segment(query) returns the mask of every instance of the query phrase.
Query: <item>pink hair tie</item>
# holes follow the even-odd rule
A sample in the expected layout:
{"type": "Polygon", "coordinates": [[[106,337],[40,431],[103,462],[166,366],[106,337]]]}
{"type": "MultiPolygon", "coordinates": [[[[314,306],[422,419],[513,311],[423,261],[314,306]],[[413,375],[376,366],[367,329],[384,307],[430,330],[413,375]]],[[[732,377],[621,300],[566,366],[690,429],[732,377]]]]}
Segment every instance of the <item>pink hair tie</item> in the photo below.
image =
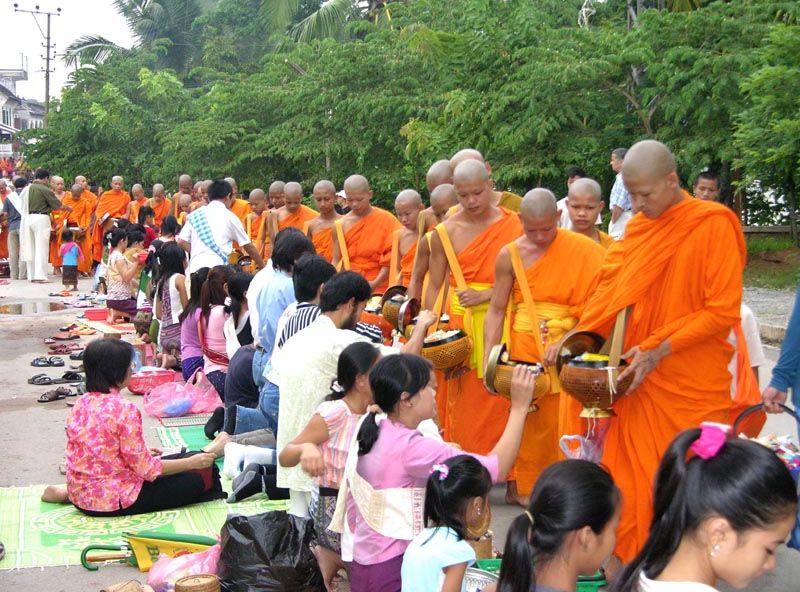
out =
{"type": "Polygon", "coordinates": [[[705,460],[711,459],[717,455],[725,444],[731,429],[729,425],[711,422],[703,422],[700,427],[701,432],[699,438],[692,443],[690,450],[697,456],[705,460]]]}
{"type": "Polygon", "coordinates": [[[434,464],[431,473],[438,473],[438,478],[440,482],[448,478],[449,473],[449,469],[448,465],[444,464],[434,464]]]}

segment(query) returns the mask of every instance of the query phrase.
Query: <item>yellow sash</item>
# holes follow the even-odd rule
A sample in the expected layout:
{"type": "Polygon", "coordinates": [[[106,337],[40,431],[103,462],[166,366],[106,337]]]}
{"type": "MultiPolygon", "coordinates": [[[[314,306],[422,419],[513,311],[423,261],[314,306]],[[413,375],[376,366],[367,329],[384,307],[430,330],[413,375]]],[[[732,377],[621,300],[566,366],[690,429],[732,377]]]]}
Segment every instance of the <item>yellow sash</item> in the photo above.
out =
{"type": "Polygon", "coordinates": [[[390,262],[388,285],[391,286],[397,285],[401,283],[401,273],[399,263],[400,256],[399,251],[399,240],[402,229],[398,229],[393,232],[392,237],[391,255],[390,262]]]}
{"type": "Polygon", "coordinates": [[[336,267],[337,271],[350,270],[350,262],[341,219],[337,219],[334,223],[336,234],[337,242],[339,246],[340,258],[336,267]]]}

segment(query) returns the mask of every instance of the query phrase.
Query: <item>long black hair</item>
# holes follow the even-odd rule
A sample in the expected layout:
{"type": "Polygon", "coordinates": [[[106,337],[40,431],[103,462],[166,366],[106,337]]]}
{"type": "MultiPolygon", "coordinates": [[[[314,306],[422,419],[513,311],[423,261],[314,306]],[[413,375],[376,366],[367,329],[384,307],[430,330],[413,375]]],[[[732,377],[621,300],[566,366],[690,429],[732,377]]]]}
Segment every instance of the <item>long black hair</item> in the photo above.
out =
{"type": "Polygon", "coordinates": [[[211,308],[216,305],[224,305],[226,295],[225,286],[234,274],[232,267],[228,265],[219,265],[214,267],[210,270],[201,290],[200,299],[200,306],[203,319],[207,324],[211,308]]]}
{"type": "Polygon", "coordinates": [[[176,217],[170,214],[165,217],[162,221],[160,229],[162,238],[165,235],[176,236],[180,232],[181,228],[176,217]]]}
{"type": "Polygon", "coordinates": [[[186,253],[175,241],[168,241],[161,244],[155,252],[157,263],[156,275],[153,279],[153,283],[158,291],[159,297],[162,297],[163,290],[168,289],[168,283],[170,278],[175,274],[183,275],[185,271],[184,264],[186,260],[186,253]]]}
{"type": "Polygon", "coordinates": [[[653,520],[647,542],[635,559],[625,567],[612,588],[615,592],[635,590],[641,571],[650,579],[658,577],[673,557],[683,537],[693,534],[703,521],[712,516],[719,516],[725,519],[737,534],[754,529],[765,529],[795,513],[797,503],[797,489],[789,471],[773,451],[755,442],[738,438],[728,438],[719,452],[707,460],[697,456],[688,457],[691,445],[700,437],[701,429],[690,429],[679,434],[671,443],[662,460],[656,477],[653,520]]]}
{"type": "Polygon", "coordinates": [[[209,272],[209,268],[205,267],[193,272],[190,276],[190,291],[188,304],[179,317],[181,323],[187,318],[191,316],[201,305],[201,297],[202,287],[205,283],[209,272]]]}
{"type": "MultiPolygon", "coordinates": [[[[375,402],[386,414],[393,413],[401,399],[402,394],[416,395],[430,382],[430,373],[433,367],[430,362],[419,356],[411,354],[396,354],[381,359],[372,369],[369,377],[370,385],[375,402]]],[[[375,418],[375,413],[369,413],[363,422],[358,434],[359,450],[359,455],[368,454],[377,439],[379,431],[375,418]]]]}
{"type": "Polygon", "coordinates": [[[600,534],[612,519],[620,503],[620,493],[608,472],[600,466],[585,460],[570,459],[554,463],[542,472],[533,489],[526,513],[520,515],[512,521],[507,534],[498,588],[498,592],[529,592],[535,584],[534,563],[545,563],[558,553],[570,533],[588,526],[596,534],[600,534]]]}
{"type": "Polygon", "coordinates": [[[331,382],[331,391],[325,400],[332,401],[341,399],[354,388],[358,376],[367,374],[373,366],[380,355],[378,350],[373,344],[366,342],[356,342],[347,346],[339,355],[337,366],[337,378],[331,382]]]}
{"type": "Polygon", "coordinates": [[[486,497],[489,493],[492,485],[490,473],[478,460],[469,455],[458,455],[443,462],[444,470],[436,465],[427,482],[424,509],[425,526],[447,527],[455,531],[460,539],[465,539],[467,527],[465,516],[468,502],[475,497],[486,497]]]}
{"type": "Polygon", "coordinates": [[[225,312],[232,315],[235,324],[238,324],[242,308],[242,302],[245,301],[245,295],[254,276],[250,273],[239,270],[229,277],[227,284],[230,303],[225,305],[225,312]]]}

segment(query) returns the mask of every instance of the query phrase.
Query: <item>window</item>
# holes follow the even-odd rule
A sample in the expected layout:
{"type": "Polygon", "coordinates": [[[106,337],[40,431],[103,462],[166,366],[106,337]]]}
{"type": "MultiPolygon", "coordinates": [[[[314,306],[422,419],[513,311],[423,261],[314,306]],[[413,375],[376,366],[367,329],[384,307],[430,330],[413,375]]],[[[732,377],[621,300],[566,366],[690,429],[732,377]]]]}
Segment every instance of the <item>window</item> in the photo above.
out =
{"type": "Polygon", "coordinates": [[[2,122],[4,125],[13,126],[13,114],[11,109],[3,106],[2,111],[2,122]]]}

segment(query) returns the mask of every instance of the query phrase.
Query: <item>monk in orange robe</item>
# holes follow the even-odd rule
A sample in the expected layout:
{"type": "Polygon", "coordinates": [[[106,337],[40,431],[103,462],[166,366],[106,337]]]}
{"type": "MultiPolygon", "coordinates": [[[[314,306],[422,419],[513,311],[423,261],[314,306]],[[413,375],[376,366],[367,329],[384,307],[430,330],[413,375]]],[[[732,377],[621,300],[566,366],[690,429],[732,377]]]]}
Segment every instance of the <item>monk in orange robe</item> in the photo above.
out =
{"type": "MultiPolygon", "coordinates": [[[[435,189],[441,185],[447,184],[452,185],[452,169],[449,160],[440,160],[433,163],[426,173],[426,184],[429,196],[431,196],[431,205],[424,210],[426,219],[426,230],[432,229],[437,224],[442,221],[436,213],[433,206],[433,193],[435,189]]],[[[457,199],[450,207],[458,204],[457,199]]]]}
{"type": "Polygon", "coordinates": [[[449,373],[445,439],[460,444],[465,451],[484,454],[490,451],[501,435],[509,408],[509,401],[489,394],[483,383],[483,328],[495,278],[495,261],[501,248],[522,234],[522,228],[517,215],[494,205],[491,179],[483,164],[474,160],[466,160],[454,170],[454,184],[461,206],[458,212],[437,226],[432,236],[430,263],[430,278],[424,301],[425,308],[433,308],[449,270],[451,284],[449,310],[451,327],[463,328],[473,341],[473,350],[466,365],[449,373]]]}
{"type": "Polygon", "coordinates": [[[390,258],[389,285],[402,285],[408,287],[410,283],[419,241],[426,231],[424,208],[420,195],[415,190],[407,189],[399,193],[395,201],[395,213],[402,227],[393,232],[391,257],[390,258]]]}
{"type": "MultiPolygon", "coordinates": [[[[61,233],[65,226],[67,215],[66,210],[56,210],[51,213],[51,232],[49,246],[49,261],[53,266],[55,275],[60,274],[61,270],[62,260],[59,250],[61,242],[61,233]]],[[[58,199],[64,204],[67,197],[72,197],[64,189],[64,180],[62,177],[53,175],[50,181],[53,192],[58,199]]]]}
{"type": "Polygon", "coordinates": [[[248,200],[251,210],[246,219],[245,226],[245,230],[256,248],[265,260],[264,253],[264,246],[263,242],[265,234],[267,211],[267,196],[263,189],[256,188],[250,191],[248,200]]]}
{"type": "MultiPolygon", "coordinates": [[[[496,261],[495,282],[490,305],[484,325],[484,353],[487,358],[493,346],[500,343],[509,300],[511,304],[509,356],[514,360],[529,363],[549,364],[544,352],[551,350],[550,360],[556,358],[552,352],[564,335],[576,325],[582,309],[596,282],[606,251],[593,240],[574,232],[558,228],[559,214],[555,196],[548,189],[533,189],[524,197],[519,215],[524,232],[521,237],[501,249],[496,261]]],[[[528,415],[515,467],[516,487],[509,481],[508,499],[525,506],[536,479],[546,467],[562,458],[559,446],[560,437],[565,434],[582,434],[584,430],[578,417],[580,405],[561,391],[556,369],[552,365],[545,368],[545,375],[536,379],[549,381],[550,391],[535,401],[538,409],[528,415]],[[561,411],[564,407],[571,412],[572,425],[560,423],[561,411]]]]}
{"type": "Polygon", "coordinates": [[[153,197],[147,202],[154,212],[155,225],[160,228],[164,218],[172,213],[172,207],[171,200],[167,198],[164,186],[161,184],[155,184],[153,187],[153,197]]]}
{"type": "Polygon", "coordinates": [[[283,193],[284,197],[284,205],[269,212],[268,229],[271,244],[274,244],[277,233],[286,228],[293,227],[303,231],[305,223],[315,218],[320,214],[302,203],[303,195],[302,185],[293,181],[285,184],[283,193]]]}
{"type": "Polygon", "coordinates": [[[333,261],[333,234],[334,224],[341,216],[335,211],[336,197],[336,190],[334,184],[327,180],[321,180],[314,185],[313,195],[319,215],[304,224],[304,231],[314,245],[317,254],[323,257],[327,261],[333,261]]]}
{"type": "MultiPolygon", "coordinates": [[[[490,163],[486,161],[482,153],[477,150],[470,148],[459,150],[450,160],[450,164],[453,171],[457,166],[466,160],[476,160],[484,164],[491,178],[492,170],[490,163]]],[[[493,201],[494,205],[516,212],[520,209],[522,197],[510,191],[495,191],[493,188],[493,201]]]]}
{"type": "Polygon", "coordinates": [[[569,184],[569,190],[567,198],[567,209],[572,226],[571,231],[586,236],[606,249],[615,241],[611,236],[599,230],[595,224],[604,206],[601,187],[595,180],[588,178],[579,178],[569,184]]]}
{"type": "Polygon", "coordinates": [[[138,214],[141,207],[148,204],[148,199],[145,195],[142,185],[137,183],[132,186],[130,193],[132,199],[128,206],[127,219],[133,224],[138,223],[138,214]]]}
{"type": "Polygon", "coordinates": [[[180,174],[178,181],[178,187],[177,196],[174,193],[171,205],[171,214],[177,218],[179,217],[180,209],[180,195],[186,194],[190,196],[190,201],[195,199],[195,192],[200,183],[193,184],[191,176],[187,174],[180,174]]]}
{"type": "Polygon", "coordinates": [[[629,221],[624,238],[608,249],[595,293],[584,308],[578,328],[608,336],[618,312],[632,306],[625,334],[623,357],[630,362],[619,378],[631,373],[634,379],[627,394],[614,402],[616,417],[610,422],[602,462],[609,468],[623,495],[622,516],[618,533],[616,554],[628,563],[641,548],[648,534],[652,517],[652,487],[659,461],[675,434],[706,421],[727,423],[731,407],[729,362],[734,351],[726,338],[739,320],[746,249],[740,223],[731,210],[720,204],[693,199],[680,188],[674,158],[666,146],[651,139],[635,144],[627,153],[622,173],[636,215],[629,221]]]}
{"type": "MultiPolygon", "coordinates": [[[[66,226],[72,230],[74,239],[83,253],[83,259],[78,259],[78,271],[87,275],[91,270],[91,255],[92,243],[90,231],[93,209],[91,200],[84,197],[82,185],[77,182],[66,195],[62,203],[70,207],[71,211],[66,215],[66,226]]],[[[58,248],[59,253],[63,241],[59,233],[58,248]]]]}
{"type": "MultiPolygon", "coordinates": [[[[224,180],[228,182],[231,186],[233,193],[232,203],[230,209],[240,220],[243,226],[246,224],[246,218],[251,212],[250,206],[247,200],[241,199],[238,193],[238,185],[234,177],[226,177],[224,180]]],[[[234,244],[235,248],[238,248],[238,245],[234,244]]]]}
{"type": "Polygon", "coordinates": [[[114,219],[121,218],[126,215],[128,206],[131,200],[130,196],[127,192],[123,190],[124,179],[120,176],[113,176],[111,184],[111,189],[103,193],[100,197],[98,201],[95,213],[96,222],[93,234],[93,256],[96,262],[101,259],[103,250],[102,239],[103,234],[111,225],[114,219]]]}
{"type": "Polygon", "coordinates": [[[336,221],[334,231],[333,264],[360,273],[369,283],[373,293],[384,293],[388,285],[392,238],[392,233],[401,226],[395,217],[387,211],[371,205],[372,192],[366,178],[360,175],[352,175],[346,179],[344,187],[350,212],[336,221]]]}

